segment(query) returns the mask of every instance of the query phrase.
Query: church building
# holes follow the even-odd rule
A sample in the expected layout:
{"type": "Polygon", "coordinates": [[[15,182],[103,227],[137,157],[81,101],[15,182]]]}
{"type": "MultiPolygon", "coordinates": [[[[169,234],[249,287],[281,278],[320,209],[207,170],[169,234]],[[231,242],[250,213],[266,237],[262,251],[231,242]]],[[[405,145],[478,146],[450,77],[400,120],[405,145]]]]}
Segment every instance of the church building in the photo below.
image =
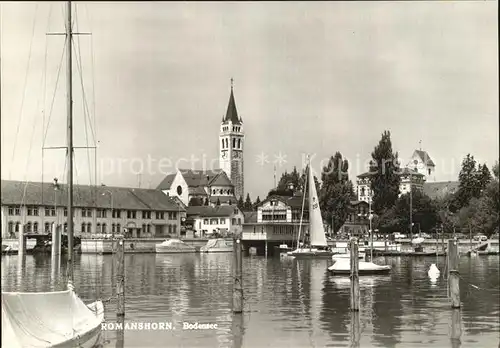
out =
{"type": "Polygon", "coordinates": [[[233,87],[231,79],[231,91],[226,113],[221,122],[219,136],[219,169],[206,168],[197,170],[193,168],[185,169],[177,168],[177,172],[167,175],[158,186],[157,189],[162,191],[169,196],[177,196],[186,205],[236,205],[238,199],[244,195],[244,131],[242,118],[238,115],[234,96],[233,87]]]}

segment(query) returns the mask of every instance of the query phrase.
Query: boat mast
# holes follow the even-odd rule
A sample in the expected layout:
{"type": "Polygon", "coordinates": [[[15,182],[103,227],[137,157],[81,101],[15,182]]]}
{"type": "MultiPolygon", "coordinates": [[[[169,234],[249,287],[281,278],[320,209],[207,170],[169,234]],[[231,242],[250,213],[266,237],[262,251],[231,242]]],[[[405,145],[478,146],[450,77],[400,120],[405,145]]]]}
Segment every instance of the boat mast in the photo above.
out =
{"type": "Polygon", "coordinates": [[[73,256],[74,252],[73,243],[73,128],[72,85],[72,10],[71,1],[67,1],[66,35],[66,56],[67,80],[66,84],[67,90],[67,144],[68,170],[67,174],[68,180],[67,226],[68,246],[68,287],[71,288],[73,283],[73,256]]]}
{"type": "MultiPolygon", "coordinates": [[[[300,247],[300,243],[301,231],[303,221],[303,217],[305,202],[306,191],[307,187],[308,179],[308,172],[307,174],[308,167],[306,167],[305,177],[305,181],[303,187],[303,197],[301,213],[299,227],[299,231],[297,241],[297,249],[301,248],[300,247]]],[[[307,159],[308,165],[309,167],[309,155],[307,155],[307,159]]]]}

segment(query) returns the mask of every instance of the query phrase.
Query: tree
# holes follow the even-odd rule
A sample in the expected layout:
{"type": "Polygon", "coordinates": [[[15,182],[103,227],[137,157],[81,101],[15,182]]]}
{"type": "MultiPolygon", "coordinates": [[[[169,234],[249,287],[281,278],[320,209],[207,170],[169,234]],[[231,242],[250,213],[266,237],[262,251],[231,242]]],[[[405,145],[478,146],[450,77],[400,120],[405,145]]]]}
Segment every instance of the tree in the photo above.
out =
{"type": "Polygon", "coordinates": [[[221,205],[220,199],[218,197],[217,200],[216,205],[219,206],[221,205]]]}
{"type": "Polygon", "coordinates": [[[249,195],[249,193],[247,193],[246,199],[244,205],[244,211],[252,211],[253,209],[253,207],[251,199],[249,195]]]}
{"type": "Polygon", "coordinates": [[[491,173],[486,164],[482,164],[484,165],[478,165],[477,176],[478,174],[478,180],[479,186],[481,191],[485,190],[487,186],[492,179],[492,177],[491,173]]]}
{"type": "Polygon", "coordinates": [[[500,179],[500,172],[499,163],[500,162],[496,161],[492,168],[492,173],[493,171],[494,177],[497,181],[498,180],[500,179]]]}
{"type": "Polygon", "coordinates": [[[203,200],[197,197],[192,197],[188,203],[188,206],[199,206],[203,205],[203,200]]]}
{"type": "Polygon", "coordinates": [[[258,195],[254,204],[254,208],[255,207],[259,204],[261,203],[260,197],[258,195]]]}
{"type": "MultiPolygon", "coordinates": [[[[429,232],[436,228],[437,224],[441,222],[437,205],[429,197],[419,190],[415,188],[412,188],[412,203],[411,207],[412,221],[415,225],[420,227],[420,231],[425,232],[429,232]]],[[[407,230],[410,223],[410,198],[409,194],[404,194],[397,200],[394,211],[396,218],[396,223],[398,228],[403,231],[407,230]]]]}
{"type": "Polygon", "coordinates": [[[348,216],[350,208],[350,201],[353,194],[352,184],[348,178],[348,161],[343,159],[340,152],[336,152],[334,156],[331,156],[328,163],[323,169],[321,176],[322,183],[319,192],[319,200],[323,218],[327,224],[331,227],[334,233],[344,224],[348,216]]]}
{"type": "Polygon", "coordinates": [[[467,154],[467,155],[462,162],[462,166],[461,170],[459,174],[459,186],[456,197],[456,205],[458,209],[460,209],[467,206],[469,202],[473,197],[478,198],[480,194],[481,190],[481,186],[480,177],[476,168],[476,162],[473,155],[467,154]]]}
{"type": "Polygon", "coordinates": [[[244,202],[242,196],[240,196],[238,202],[237,201],[237,206],[240,211],[244,211],[244,202]]]}
{"type": "Polygon", "coordinates": [[[207,206],[209,205],[209,201],[208,196],[206,199],[205,197],[204,205],[207,206]]]}
{"type": "Polygon", "coordinates": [[[500,207],[500,201],[499,182],[496,176],[487,186],[477,201],[473,198],[467,207],[471,212],[469,215],[469,225],[473,226],[477,231],[486,235],[490,236],[494,233],[498,232],[500,221],[499,217],[500,207]]]}
{"type": "MultiPolygon", "coordinates": [[[[278,183],[277,187],[269,191],[267,197],[275,195],[282,196],[293,196],[295,191],[299,191],[304,192],[304,185],[306,178],[306,169],[304,169],[300,175],[295,166],[294,169],[291,173],[284,172],[281,177],[278,183]],[[293,186],[293,189],[289,188],[293,186]]],[[[316,176],[314,176],[317,192],[319,192],[320,184],[316,176]]]]}
{"type": "Polygon", "coordinates": [[[400,179],[398,171],[399,171],[398,156],[397,152],[393,154],[392,144],[389,131],[384,131],[378,145],[374,149],[372,153],[372,160],[370,165],[371,181],[371,188],[373,191],[373,202],[372,206],[375,213],[382,215],[385,210],[393,207],[397,200],[399,195],[399,189],[400,179]]]}

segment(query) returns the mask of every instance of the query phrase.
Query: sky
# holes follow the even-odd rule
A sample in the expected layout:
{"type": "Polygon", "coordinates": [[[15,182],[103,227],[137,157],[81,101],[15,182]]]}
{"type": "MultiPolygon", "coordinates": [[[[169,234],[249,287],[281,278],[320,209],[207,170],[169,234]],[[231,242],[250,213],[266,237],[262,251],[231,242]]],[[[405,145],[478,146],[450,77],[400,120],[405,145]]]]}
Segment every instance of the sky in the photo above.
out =
{"type": "MultiPolygon", "coordinates": [[[[338,150],[350,163],[350,179],[366,170],[369,159],[384,130],[390,130],[393,147],[404,163],[419,148],[425,149],[436,164],[435,181],[457,180],[462,159],[469,153],[490,167],[499,158],[498,61],[498,6],[496,1],[448,2],[303,2],[179,3],[169,2],[79,3],[73,6],[74,31],[92,34],[75,36],[73,59],[74,139],[75,151],[75,183],[155,188],[166,174],[173,172],[176,166],[186,168],[218,167],[220,122],[227,108],[232,78],[237,109],[244,122],[245,138],[245,191],[262,198],[274,186],[274,170],[279,178],[283,171],[303,167],[305,154],[310,154],[316,172],[338,150]]],[[[42,151],[42,147],[60,147],[66,144],[65,64],[63,58],[64,36],[46,34],[64,31],[65,3],[7,3],[0,4],[1,70],[1,179],[44,181],[65,181],[65,151],[58,148],[42,151]]]]}

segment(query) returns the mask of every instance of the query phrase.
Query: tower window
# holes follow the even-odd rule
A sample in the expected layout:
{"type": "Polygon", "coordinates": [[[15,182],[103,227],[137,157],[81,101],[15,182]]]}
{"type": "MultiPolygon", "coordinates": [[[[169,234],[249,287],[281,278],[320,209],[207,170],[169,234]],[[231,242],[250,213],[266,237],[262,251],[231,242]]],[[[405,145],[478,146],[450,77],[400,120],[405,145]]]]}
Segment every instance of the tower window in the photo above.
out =
{"type": "Polygon", "coordinates": [[[177,188],[177,193],[178,195],[182,195],[182,187],[179,185],[177,188]]]}
{"type": "Polygon", "coordinates": [[[241,139],[238,139],[238,148],[241,148],[241,139]]]}
{"type": "Polygon", "coordinates": [[[225,138],[225,139],[226,148],[230,147],[228,145],[228,138],[225,138]]]}
{"type": "Polygon", "coordinates": [[[222,148],[224,148],[224,139],[222,139],[222,148]]]}
{"type": "Polygon", "coordinates": [[[236,138],[233,138],[233,148],[236,148],[236,138]]]}
{"type": "Polygon", "coordinates": [[[428,173],[430,176],[431,172],[431,168],[428,169],[428,173]]]}

